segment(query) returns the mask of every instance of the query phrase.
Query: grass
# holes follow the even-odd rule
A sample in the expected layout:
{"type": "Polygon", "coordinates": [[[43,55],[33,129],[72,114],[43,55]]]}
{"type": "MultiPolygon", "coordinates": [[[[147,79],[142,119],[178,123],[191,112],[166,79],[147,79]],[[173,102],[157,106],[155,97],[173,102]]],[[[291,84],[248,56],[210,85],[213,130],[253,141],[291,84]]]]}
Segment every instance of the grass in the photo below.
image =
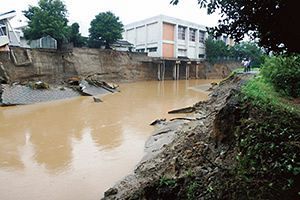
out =
{"type": "Polygon", "coordinates": [[[160,186],[170,186],[171,187],[176,186],[176,180],[168,178],[163,176],[163,177],[160,178],[159,183],[160,186]]]}
{"type": "MultiPolygon", "coordinates": [[[[244,71],[244,67],[240,67],[236,69],[232,72],[239,73],[243,73],[244,71]]],[[[259,72],[260,70],[261,69],[257,67],[253,67],[253,69],[251,66],[251,72],[259,72]]]]}
{"type": "Polygon", "coordinates": [[[250,98],[251,102],[255,105],[265,108],[277,109],[286,111],[292,113],[300,113],[300,108],[299,104],[294,104],[288,101],[290,99],[289,98],[281,95],[277,92],[275,90],[273,86],[262,77],[260,76],[259,76],[251,80],[242,88],[242,94],[246,95],[245,96],[244,98],[250,98]]]}

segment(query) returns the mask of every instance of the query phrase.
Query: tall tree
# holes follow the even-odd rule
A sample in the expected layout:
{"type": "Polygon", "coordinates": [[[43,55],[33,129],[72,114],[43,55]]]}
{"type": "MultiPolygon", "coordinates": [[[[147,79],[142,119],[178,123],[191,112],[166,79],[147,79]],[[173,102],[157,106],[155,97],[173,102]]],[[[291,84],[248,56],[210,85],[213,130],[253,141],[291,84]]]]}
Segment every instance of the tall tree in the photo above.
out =
{"type": "Polygon", "coordinates": [[[79,31],[79,24],[77,23],[73,23],[70,28],[71,28],[70,37],[70,42],[72,42],[75,48],[76,47],[81,47],[85,45],[86,43],[85,38],[81,36],[80,32],[79,31]]]}
{"type": "Polygon", "coordinates": [[[210,36],[205,42],[206,55],[206,59],[211,62],[214,62],[227,56],[229,56],[229,47],[221,40],[213,40],[210,36]]]}
{"type": "Polygon", "coordinates": [[[92,43],[96,44],[96,47],[100,47],[101,45],[105,45],[105,48],[110,48],[111,44],[112,44],[119,39],[122,39],[123,25],[121,21],[120,22],[119,17],[117,17],[111,12],[102,12],[95,16],[95,17],[96,18],[91,21],[91,26],[89,30],[90,34],[90,41],[92,41],[92,43]]]}
{"type": "Polygon", "coordinates": [[[67,16],[67,10],[65,4],[60,0],[41,0],[38,2],[38,6],[29,6],[28,10],[24,11],[24,15],[29,19],[28,26],[24,32],[25,38],[31,40],[37,39],[41,37],[49,35],[50,36],[57,40],[57,45],[60,50],[63,42],[67,41],[70,33],[70,29],[67,24],[68,23],[67,16]]]}
{"type": "MultiPolygon", "coordinates": [[[[300,32],[296,30],[299,23],[298,19],[299,17],[298,10],[299,8],[297,0],[197,0],[201,8],[207,8],[208,14],[220,11],[221,15],[218,26],[210,30],[215,34],[213,35],[219,35],[222,33],[226,33],[237,41],[243,40],[244,34],[248,34],[253,38],[259,38],[259,44],[266,49],[278,52],[289,52],[300,53],[300,32]]],[[[171,4],[176,4],[181,0],[171,0],[171,4]]]]}

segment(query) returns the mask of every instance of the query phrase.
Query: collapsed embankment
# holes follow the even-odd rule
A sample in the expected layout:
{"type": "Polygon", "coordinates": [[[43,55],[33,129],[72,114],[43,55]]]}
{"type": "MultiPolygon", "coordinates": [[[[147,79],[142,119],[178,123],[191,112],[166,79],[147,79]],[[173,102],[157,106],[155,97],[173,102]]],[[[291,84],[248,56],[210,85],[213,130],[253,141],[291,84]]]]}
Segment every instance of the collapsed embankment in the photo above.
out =
{"type": "MultiPolygon", "coordinates": [[[[0,52],[0,82],[10,82],[34,81],[38,80],[50,83],[59,83],[71,77],[82,77],[97,73],[103,81],[126,82],[130,81],[153,80],[157,80],[157,63],[153,62],[152,58],[143,53],[131,52],[123,52],[111,50],[83,48],[75,48],[70,52],[60,52],[55,50],[43,49],[27,49],[13,47],[10,52],[0,52]]],[[[223,78],[231,73],[231,71],[238,67],[241,63],[228,61],[214,64],[205,62],[201,63],[196,75],[195,67],[190,67],[190,78],[198,77],[204,79],[210,79],[223,78]]],[[[166,73],[165,79],[172,79],[172,62],[167,62],[166,73]]],[[[180,79],[185,78],[185,70],[186,62],[182,62],[180,69],[180,79]]]]}
{"type": "Polygon", "coordinates": [[[299,132],[300,128],[298,123],[300,119],[299,115],[287,115],[278,112],[274,117],[274,112],[262,110],[249,101],[240,99],[241,86],[253,75],[245,74],[230,77],[214,90],[207,102],[201,102],[194,105],[195,115],[186,119],[163,123],[149,140],[146,145],[148,154],[138,165],[133,174],[128,176],[106,192],[104,199],[238,199],[251,199],[255,198],[264,199],[297,199],[297,187],[299,183],[299,172],[297,167],[299,160],[299,132]],[[288,154],[293,156],[289,158],[285,158],[286,162],[294,162],[294,164],[280,163],[288,154]],[[277,122],[276,118],[281,114],[284,121],[277,122]],[[279,165],[286,165],[287,169],[283,168],[277,171],[279,165]],[[177,128],[171,128],[173,123],[177,123],[177,128]],[[251,154],[256,151],[252,159],[247,155],[251,154]],[[281,149],[282,145],[289,145],[288,148],[281,149]],[[264,122],[268,123],[263,126],[256,125],[264,122]],[[274,135],[277,139],[271,138],[269,132],[274,135]],[[247,141],[253,142],[245,148],[247,141]],[[264,129],[266,129],[266,135],[262,135],[264,129]],[[283,128],[283,133],[276,133],[283,128]],[[273,150],[266,148],[271,146],[273,150]],[[268,165],[274,167],[269,169],[268,165]]]}

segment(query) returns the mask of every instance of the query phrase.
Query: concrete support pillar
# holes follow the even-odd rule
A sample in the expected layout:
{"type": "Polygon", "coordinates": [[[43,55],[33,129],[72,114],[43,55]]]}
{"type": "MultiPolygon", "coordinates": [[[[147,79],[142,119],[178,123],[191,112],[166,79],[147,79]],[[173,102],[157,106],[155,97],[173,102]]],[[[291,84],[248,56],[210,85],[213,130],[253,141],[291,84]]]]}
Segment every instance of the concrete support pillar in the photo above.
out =
{"type": "Polygon", "coordinates": [[[158,67],[157,76],[158,80],[161,80],[161,64],[159,62],[158,67]]]}
{"type": "Polygon", "coordinates": [[[163,62],[160,62],[156,65],[158,65],[157,76],[157,77],[159,81],[164,80],[165,76],[165,69],[166,65],[165,67],[165,61],[161,61],[163,62]]]}
{"type": "Polygon", "coordinates": [[[196,73],[196,79],[200,78],[199,77],[199,68],[200,62],[197,62],[196,65],[196,71],[195,69],[196,73]]]}
{"type": "Polygon", "coordinates": [[[178,80],[179,80],[180,76],[180,61],[176,61],[175,66],[175,79],[178,80]]]}
{"type": "Polygon", "coordinates": [[[187,62],[186,67],[186,79],[189,79],[189,74],[191,62],[187,62]]]}
{"type": "Polygon", "coordinates": [[[175,63],[173,67],[173,80],[176,80],[176,75],[177,73],[176,72],[177,64],[175,63]]]}
{"type": "Polygon", "coordinates": [[[162,65],[162,73],[161,71],[162,76],[161,80],[164,80],[165,76],[165,66],[166,64],[164,60],[161,65],[162,65]]]}
{"type": "Polygon", "coordinates": [[[180,64],[177,64],[177,70],[176,68],[177,73],[176,80],[179,80],[180,76],[180,64]]]}
{"type": "Polygon", "coordinates": [[[190,65],[186,65],[186,79],[189,79],[189,75],[190,65]]]}

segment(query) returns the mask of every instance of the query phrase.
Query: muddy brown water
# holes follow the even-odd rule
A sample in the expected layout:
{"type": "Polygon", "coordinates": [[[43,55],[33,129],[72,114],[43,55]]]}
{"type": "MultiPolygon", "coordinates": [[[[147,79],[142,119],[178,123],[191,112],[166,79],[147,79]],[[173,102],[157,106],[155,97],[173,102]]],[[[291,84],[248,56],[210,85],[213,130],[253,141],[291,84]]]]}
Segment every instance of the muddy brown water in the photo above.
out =
{"type": "Polygon", "coordinates": [[[170,119],[179,115],[168,115],[166,111],[191,105],[201,100],[207,99],[208,92],[201,92],[200,88],[206,88],[212,80],[181,80],[183,81],[145,82],[122,84],[120,88],[121,92],[100,97],[104,103],[94,103],[92,97],[82,97],[71,99],[25,106],[5,107],[0,108],[0,200],[22,200],[26,199],[35,200],[72,200],[76,199],[95,200],[103,196],[103,192],[123,177],[132,172],[136,164],[140,161],[144,154],[144,143],[154,129],[149,124],[154,120],[160,118],[170,119]]]}

